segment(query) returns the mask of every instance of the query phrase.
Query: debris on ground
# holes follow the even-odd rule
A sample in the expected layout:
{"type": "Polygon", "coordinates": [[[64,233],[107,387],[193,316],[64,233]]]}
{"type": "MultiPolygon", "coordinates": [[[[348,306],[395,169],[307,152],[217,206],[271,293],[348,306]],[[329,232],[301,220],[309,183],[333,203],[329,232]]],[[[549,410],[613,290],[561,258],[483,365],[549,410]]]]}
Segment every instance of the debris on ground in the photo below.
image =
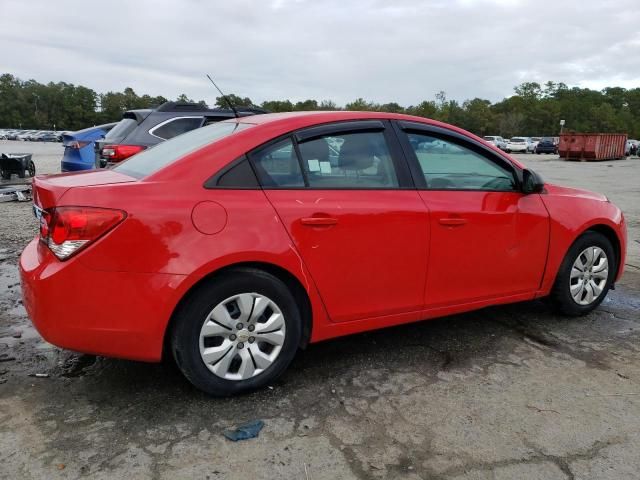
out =
{"type": "Polygon", "coordinates": [[[32,373],[28,375],[31,377],[42,378],[49,378],[49,374],[47,373],[32,373]]]}
{"type": "Polygon", "coordinates": [[[223,435],[229,440],[236,442],[236,441],[245,440],[257,437],[259,433],[264,426],[264,422],[261,420],[256,420],[249,422],[242,425],[233,430],[227,430],[223,432],[223,435]]]}
{"type": "Polygon", "coordinates": [[[12,361],[16,360],[16,358],[11,356],[5,355],[7,354],[4,354],[0,355],[0,362],[5,362],[12,361]]]}
{"type": "Polygon", "coordinates": [[[9,186],[4,186],[0,187],[0,202],[18,201],[25,202],[31,200],[32,196],[30,195],[32,194],[31,185],[11,185],[9,186]]]}

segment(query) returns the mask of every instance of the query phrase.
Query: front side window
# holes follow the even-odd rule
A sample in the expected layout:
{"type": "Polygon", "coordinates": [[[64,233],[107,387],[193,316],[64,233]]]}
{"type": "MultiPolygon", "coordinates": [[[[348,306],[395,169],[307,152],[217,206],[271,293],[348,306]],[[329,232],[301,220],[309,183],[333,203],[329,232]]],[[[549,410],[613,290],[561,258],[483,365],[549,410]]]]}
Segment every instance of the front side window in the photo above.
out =
{"type": "Polygon", "coordinates": [[[507,167],[497,164],[486,157],[470,149],[447,140],[420,133],[409,133],[408,138],[420,165],[428,189],[437,190],[472,190],[511,191],[516,188],[513,172],[507,167]]]}
{"type": "Polygon", "coordinates": [[[198,128],[203,124],[203,117],[184,117],[172,119],[155,127],[156,128],[151,129],[149,133],[155,136],[166,140],[191,130],[198,128]]]}
{"type": "Polygon", "coordinates": [[[390,152],[383,132],[353,132],[325,136],[300,143],[299,147],[301,162],[309,183],[309,187],[318,189],[329,188],[362,189],[397,188],[399,183],[390,152]]]}

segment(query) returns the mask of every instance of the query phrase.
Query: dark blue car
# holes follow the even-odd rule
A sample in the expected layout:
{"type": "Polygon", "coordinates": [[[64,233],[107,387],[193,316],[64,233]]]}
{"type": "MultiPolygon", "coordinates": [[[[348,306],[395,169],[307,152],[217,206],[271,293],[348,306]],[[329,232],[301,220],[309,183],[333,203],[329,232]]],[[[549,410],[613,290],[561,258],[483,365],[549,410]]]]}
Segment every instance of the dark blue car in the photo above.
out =
{"type": "Polygon", "coordinates": [[[109,123],[62,135],[62,141],[65,149],[61,163],[61,172],[87,170],[95,168],[95,154],[94,149],[95,141],[104,137],[108,131],[114,127],[117,123],[109,123]]]}

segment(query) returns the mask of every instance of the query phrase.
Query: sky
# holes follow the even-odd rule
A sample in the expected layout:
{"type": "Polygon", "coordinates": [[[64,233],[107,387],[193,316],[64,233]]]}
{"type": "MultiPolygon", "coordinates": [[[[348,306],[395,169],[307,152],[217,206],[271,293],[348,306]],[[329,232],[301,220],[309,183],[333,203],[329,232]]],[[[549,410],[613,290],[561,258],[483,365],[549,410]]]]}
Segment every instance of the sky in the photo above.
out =
{"type": "Polygon", "coordinates": [[[41,82],[58,81],[84,85],[101,93],[131,87],[138,93],[174,98],[181,94],[213,104],[217,95],[204,75],[210,73],[224,92],[250,97],[256,104],[273,99],[328,99],[342,105],[359,97],[379,103],[394,102],[407,106],[434,99],[436,92],[445,91],[448,98],[461,100],[478,97],[496,101],[513,94],[513,87],[525,81],[554,81],[576,86],[600,89],[607,86],[640,87],[640,0],[329,0],[224,0],[100,0],[0,0],[0,72],[41,82]]]}

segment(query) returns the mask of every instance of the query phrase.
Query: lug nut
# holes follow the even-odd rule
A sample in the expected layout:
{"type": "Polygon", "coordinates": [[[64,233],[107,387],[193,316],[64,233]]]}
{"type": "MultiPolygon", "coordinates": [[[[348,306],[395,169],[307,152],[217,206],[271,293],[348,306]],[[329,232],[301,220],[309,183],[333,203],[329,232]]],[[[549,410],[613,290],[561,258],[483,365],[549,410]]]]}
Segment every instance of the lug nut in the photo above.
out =
{"type": "Polygon", "coordinates": [[[242,323],[238,323],[236,326],[236,329],[241,330],[243,328],[243,324],[242,323]]]}
{"type": "Polygon", "coordinates": [[[255,327],[254,325],[249,325],[248,328],[249,331],[252,332],[254,331],[255,327]]]}
{"type": "Polygon", "coordinates": [[[242,349],[244,346],[245,345],[241,342],[239,343],[238,343],[237,347],[238,349],[242,349]]]}
{"type": "Polygon", "coordinates": [[[249,337],[248,341],[250,342],[248,343],[252,343],[256,340],[255,339],[254,337],[249,337]]]}
{"type": "Polygon", "coordinates": [[[230,335],[229,339],[232,341],[235,341],[237,337],[235,336],[237,335],[234,334],[230,335]]]}

